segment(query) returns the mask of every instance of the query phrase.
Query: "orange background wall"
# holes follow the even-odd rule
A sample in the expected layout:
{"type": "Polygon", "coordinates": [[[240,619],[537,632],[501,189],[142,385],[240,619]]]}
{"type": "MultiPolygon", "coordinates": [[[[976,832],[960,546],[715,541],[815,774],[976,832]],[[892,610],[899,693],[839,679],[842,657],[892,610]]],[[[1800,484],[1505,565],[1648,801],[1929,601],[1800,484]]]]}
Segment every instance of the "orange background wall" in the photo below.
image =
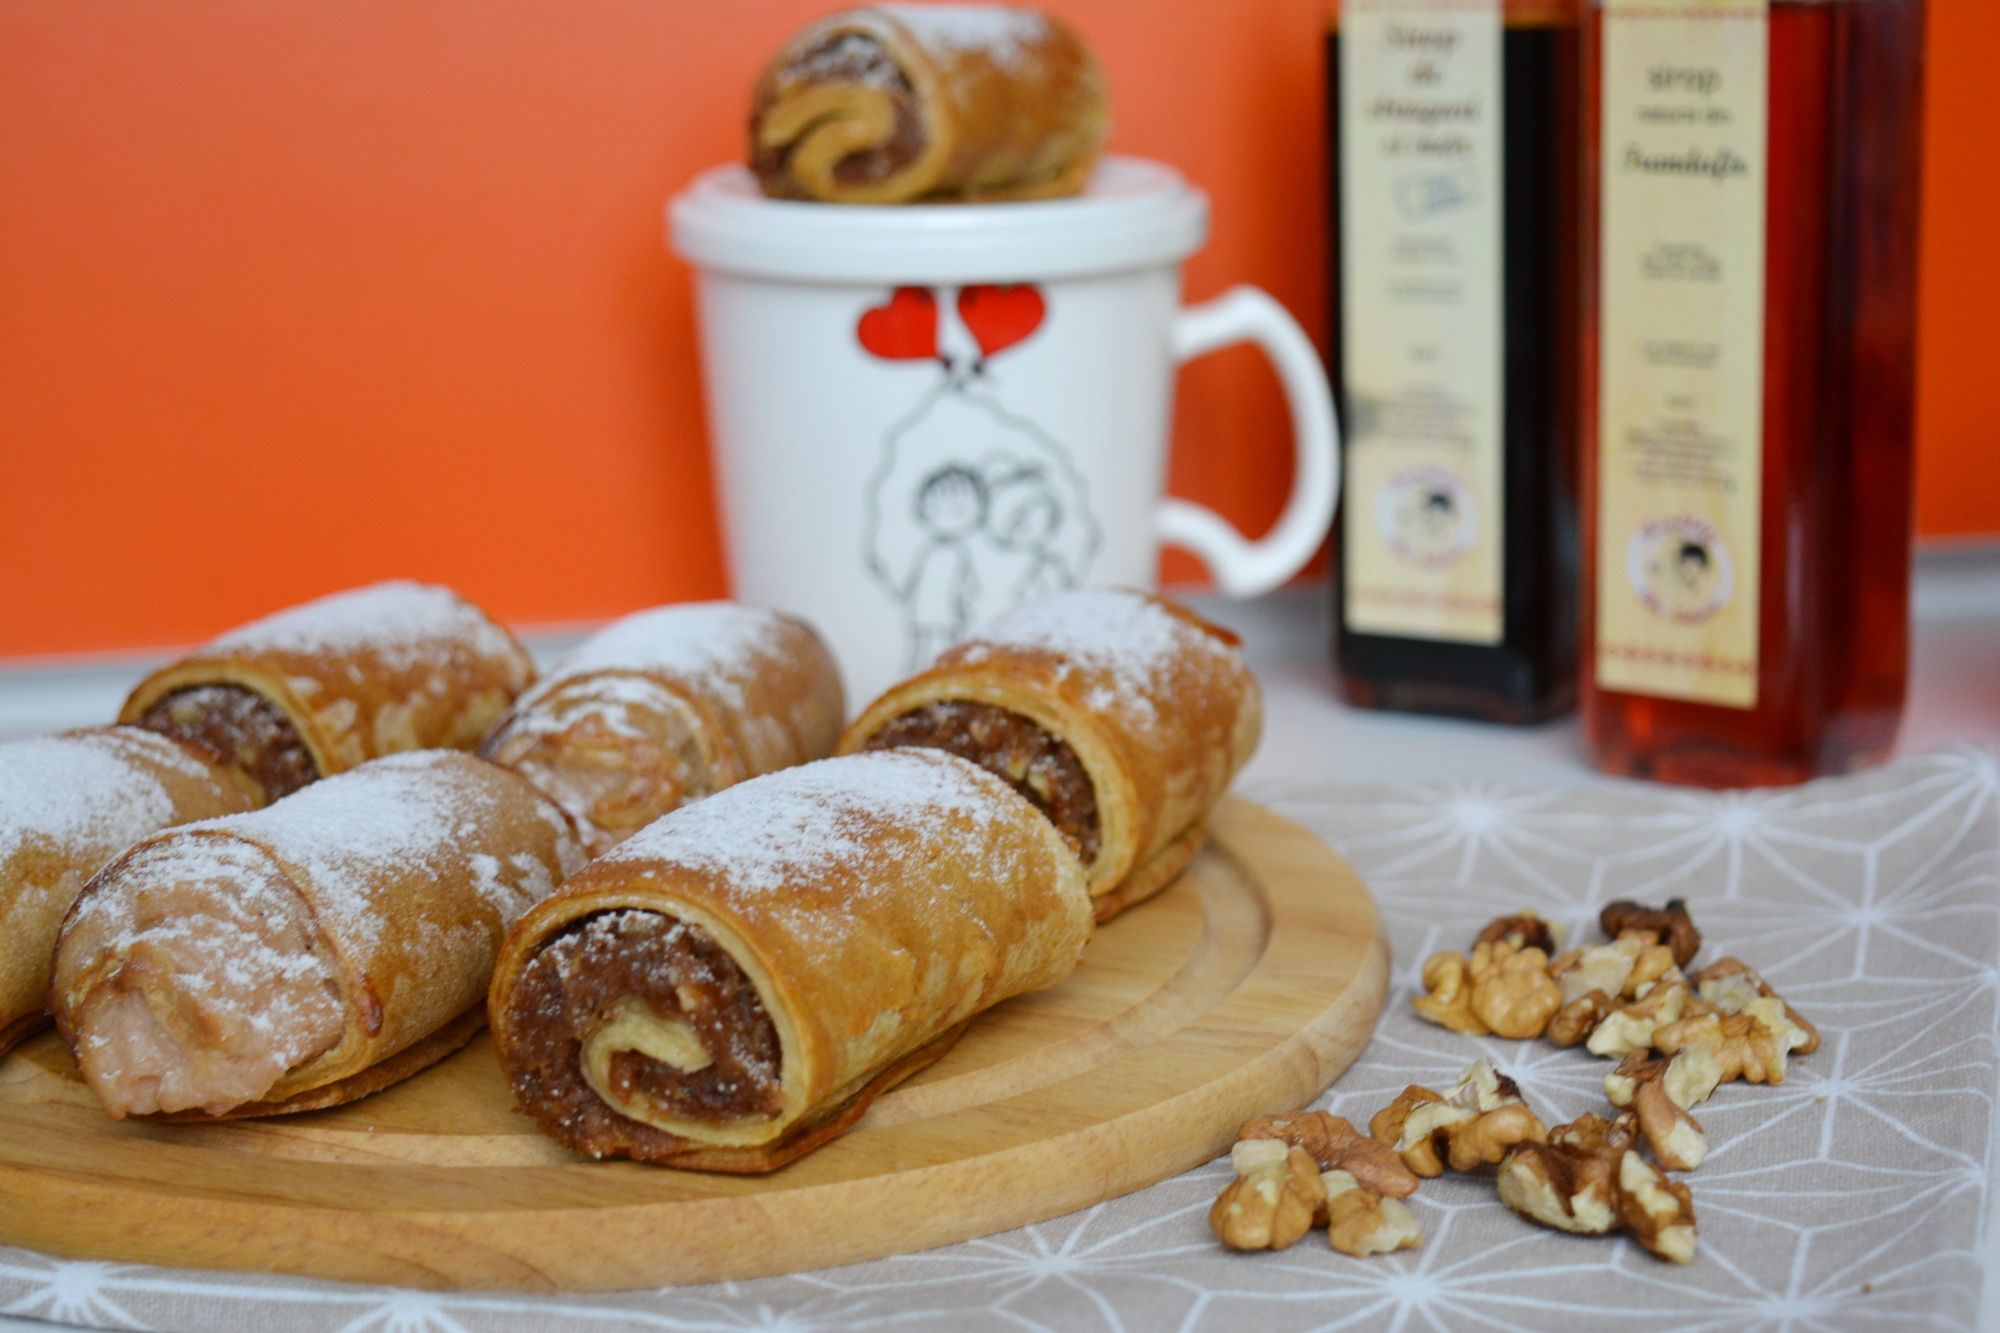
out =
{"type": "MultiPolygon", "coordinates": [[[[448,581],[514,623],[568,622],[726,590],[705,451],[687,274],[661,240],[661,202],[701,167],[739,155],[746,92],[764,56],[825,0],[0,0],[0,656],[183,643],[302,597],[393,574],[448,581]]],[[[1117,103],[1116,149],[1170,159],[1215,196],[1214,238],[1187,273],[1192,298],[1243,280],[1264,285],[1322,334],[1325,273],[1319,0],[1053,0],[1102,52],[1117,103]]],[[[1986,456],[2000,354],[2000,277],[1982,234],[1995,187],[1964,165],[1994,119],[1980,68],[2000,46],[2000,7],[1987,0],[1933,0],[1932,135],[1924,281],[1921,520],[1927,534],[2000,532],[2000,482],[1986,456]]],[[[1283,411],[1267,371],[1240,349],[1196,365],[1183,377],[1173,486],[1258,531],[1277,515],[1289,470],[1283,411]]]]}

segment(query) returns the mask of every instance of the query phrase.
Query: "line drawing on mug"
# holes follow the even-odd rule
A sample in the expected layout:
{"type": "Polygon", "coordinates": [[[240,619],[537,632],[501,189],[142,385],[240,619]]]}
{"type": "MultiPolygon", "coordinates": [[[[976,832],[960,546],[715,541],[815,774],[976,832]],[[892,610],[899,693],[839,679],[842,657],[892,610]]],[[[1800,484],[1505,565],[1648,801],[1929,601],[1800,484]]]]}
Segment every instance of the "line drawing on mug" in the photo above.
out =
{"type": "Polygon", "coordinates": [[[916,670],[976,627],[1017,605],[1084,584],[1102,534],[1088,505],[1087,485],[1065,448],[1034,422],[1007,410],[996,394],[1001,386],[989,370],[993,357],[1032,336],[1046,314],[1040,292],[1030,286],[985,286],[960,289],[899,288],[857,320],[857,336],[868,353],[892,361],[934,357],[941,371],[913,410],[885,432],[881,463],[868,483],[864,557],[870,577],[902,610],[906,670],[916,670]]]}

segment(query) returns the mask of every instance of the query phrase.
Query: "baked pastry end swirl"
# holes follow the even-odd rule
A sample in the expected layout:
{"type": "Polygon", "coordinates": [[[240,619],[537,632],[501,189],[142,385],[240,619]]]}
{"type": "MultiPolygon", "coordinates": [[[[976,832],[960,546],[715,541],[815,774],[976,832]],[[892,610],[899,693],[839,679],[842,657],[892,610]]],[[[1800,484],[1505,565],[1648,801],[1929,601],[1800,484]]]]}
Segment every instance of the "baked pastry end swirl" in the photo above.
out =
{"type": "Polygon", "coordinates": [[[523,919],[506,941],[489,1000],[497,1051],[523,1110],[549,1135],[585,1153],[730,1172],[770,1171],[845,1130],[878,1094],[943,1053],[970,1017],[1013,994],[1058,982],[1071,970],[1092,928],[1089,902],[1075,858],[1050,825],[1004,783],[970,763],[933,750],[904,750],[817,762],[751,780],[666,816],[606,854],[523,919]]]}

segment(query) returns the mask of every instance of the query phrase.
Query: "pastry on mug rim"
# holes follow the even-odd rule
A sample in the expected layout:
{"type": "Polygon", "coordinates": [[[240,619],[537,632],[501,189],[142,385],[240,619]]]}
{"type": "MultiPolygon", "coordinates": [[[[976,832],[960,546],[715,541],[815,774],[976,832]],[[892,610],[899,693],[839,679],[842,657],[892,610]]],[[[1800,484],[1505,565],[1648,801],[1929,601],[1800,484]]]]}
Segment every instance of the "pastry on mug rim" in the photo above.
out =
{"type": "Polygon", "coordinates": [[[793,35],[767,65],[752,96],[750,163],[764,193],[770,197],[853,204],[1044,199],[1074,194],[1084,188],[1109,130],[1104,77],[1090,48],[1064,23],[1033,9],[999,5],[889,5],[849,10],[822,18],[793,35]]]}

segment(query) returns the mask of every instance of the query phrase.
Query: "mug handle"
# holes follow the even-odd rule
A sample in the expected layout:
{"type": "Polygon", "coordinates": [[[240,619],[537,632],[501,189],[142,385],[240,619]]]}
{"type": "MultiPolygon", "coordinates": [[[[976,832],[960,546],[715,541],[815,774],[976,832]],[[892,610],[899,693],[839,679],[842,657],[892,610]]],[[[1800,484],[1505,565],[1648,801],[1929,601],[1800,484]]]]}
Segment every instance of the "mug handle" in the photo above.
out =
{"type": "Polygon", "coordinates": [[[1156,524],[1161,540],[1189,549],[1204,561],[1225,594],[1240,599],[1276,589],[1305,565],[1316,552],[1332,520],[1340,486],[1340,437],[1329,383],[1315,346],[1289,312],[1266,292],[1248,285],[1231,288],[1218,298],[1179,311],[1171,331],[1171,345],[1177,364],[1246,340],[1257,344],[1271,361],[1281,381],[1290,410],[1295,446],[1295,476],[1291,495],[1277,524],[1262,538],[1252,542],[1211,509],[1183,500],[1166,498],[1156,524]]]}

